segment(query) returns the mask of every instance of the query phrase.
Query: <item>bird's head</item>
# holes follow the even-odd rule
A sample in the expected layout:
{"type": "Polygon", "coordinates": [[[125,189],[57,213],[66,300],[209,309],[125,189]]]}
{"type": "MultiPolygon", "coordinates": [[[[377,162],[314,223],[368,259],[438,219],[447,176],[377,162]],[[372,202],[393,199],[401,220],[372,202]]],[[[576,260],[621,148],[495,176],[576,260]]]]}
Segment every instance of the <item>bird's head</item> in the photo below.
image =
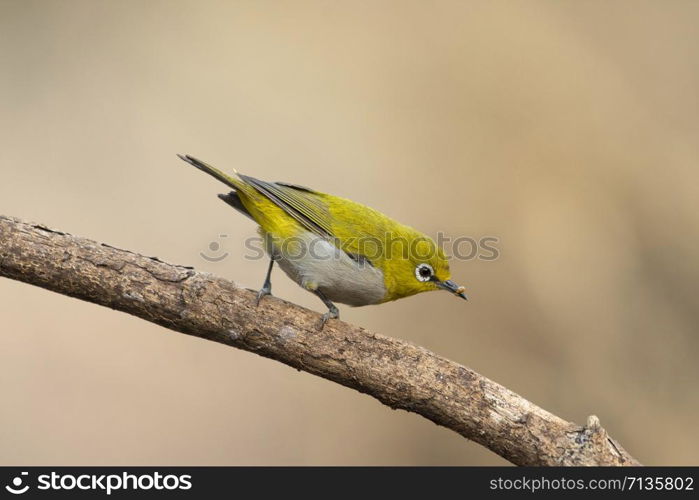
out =
{"type": "Polygon", "coordinates": [[[394,241],[389,244],[386,249],[386,257],[383,262],[384,281],[387,289],[385,301],[389,301],[423,292],[437,290],[445,290],[463,299],[467,299],[464,288],[452,281],[448,261],[442,249],[429,237],[409,228],[405,228],[394,241]]]}

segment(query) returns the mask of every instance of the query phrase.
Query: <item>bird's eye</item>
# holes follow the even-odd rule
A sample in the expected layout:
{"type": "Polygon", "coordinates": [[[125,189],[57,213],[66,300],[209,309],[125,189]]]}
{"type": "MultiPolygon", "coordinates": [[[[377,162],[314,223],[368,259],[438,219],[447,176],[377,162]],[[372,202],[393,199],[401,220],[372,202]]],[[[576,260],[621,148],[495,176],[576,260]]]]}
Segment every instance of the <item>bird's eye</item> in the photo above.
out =
{"type": "Polygon", "coordinates": [[[416,267],[415,272],[416,277],[419,281],[426,282],[431,279],[433,275],[433,271],[432,267],[428,264],[423,263],[416,267]]]}

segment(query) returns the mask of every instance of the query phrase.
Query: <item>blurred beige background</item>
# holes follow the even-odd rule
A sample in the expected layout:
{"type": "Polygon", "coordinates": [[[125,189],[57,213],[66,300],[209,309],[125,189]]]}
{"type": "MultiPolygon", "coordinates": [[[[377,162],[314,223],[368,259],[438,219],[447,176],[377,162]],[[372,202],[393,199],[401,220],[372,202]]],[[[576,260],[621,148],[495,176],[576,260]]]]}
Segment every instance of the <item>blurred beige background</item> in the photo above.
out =
{"type": "MultiPolygon", "coordinates": [[[[452,262],[454,279],[468,287],[469,304],[439,292],[376,307],[342,309],[344,319],[388,335],[402,337],[476,369],[562,417],[581,423],[592,413],[634,455],[646,464],[698,464],[699,348],[699,3],[693,1],[363,2],[297,1],[0,1],[0,212],[225,276],[258,289],[267,263],[245,261],[243,239],[256,233],[254,225],[215,198],[222,186],[178,160],[174,153],[192,153],[225,169],[236,169],[264,179],[295,182],[366,203],[431,234],[499,237],[500,259],[452,262]],[[229,257],[211,264],[199,256],[214,240],[229,257]]],[[[417,416],[388,409],[366,396],[254,355],[172,332],[129,316],[4,279],[0,281],[0,464],[502,464],[501,458],[417,416]]],[[[323,312],[322,304],[276,271],[274,294],[323,312]]]]}

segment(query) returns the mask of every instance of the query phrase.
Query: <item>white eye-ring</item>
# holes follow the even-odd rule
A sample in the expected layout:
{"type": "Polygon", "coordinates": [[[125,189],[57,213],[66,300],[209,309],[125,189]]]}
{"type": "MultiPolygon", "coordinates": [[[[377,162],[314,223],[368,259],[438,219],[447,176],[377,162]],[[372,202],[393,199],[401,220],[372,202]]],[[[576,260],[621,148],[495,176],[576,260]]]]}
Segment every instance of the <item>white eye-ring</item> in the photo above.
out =
{"type": "Polygon", "coordinates": [[[415,269],[415,275],[418,280],[422,282],[426,282],[431,280],[433,276],[434,272],[432,267],[429,264],[423,263],[418,265],[415,269]]]}

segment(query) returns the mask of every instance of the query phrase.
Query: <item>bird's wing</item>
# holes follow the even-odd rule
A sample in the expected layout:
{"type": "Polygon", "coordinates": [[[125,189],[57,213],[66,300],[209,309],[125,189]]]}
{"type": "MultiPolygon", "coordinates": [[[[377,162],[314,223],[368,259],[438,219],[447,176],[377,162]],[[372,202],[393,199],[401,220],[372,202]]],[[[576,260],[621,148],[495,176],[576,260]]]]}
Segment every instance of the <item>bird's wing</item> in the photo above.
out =
{"type": "MultiPolygon", "coordinates": [[[[337,234],[333,229],[333,219],[330,213],[327,201],[328,196],[306,187],[287,183],[262,181],[248,176],[238,174],[243,181],[250,185],[310,231],[327,239],[358,263],[373,265],[369,258],[361,254],[361,248],[357,247],[354,237],[348,239],[346,234],[337,234]]],[[[353,236],[364,234],[359,221],[362,217],[361,212],[357,210],[356,219],[352,222],[353,236]]]]}
{"type": "Polygon", "coordinates": [[[317,192],[305,187],[283,183],[276,183],[263,181],[244,175],[238,174],[240,178],[282,209],[286,213],[311,232],[327,238],[334,238],[331,228],[331,217],[326,206],[321,200],[317,192]]]}

